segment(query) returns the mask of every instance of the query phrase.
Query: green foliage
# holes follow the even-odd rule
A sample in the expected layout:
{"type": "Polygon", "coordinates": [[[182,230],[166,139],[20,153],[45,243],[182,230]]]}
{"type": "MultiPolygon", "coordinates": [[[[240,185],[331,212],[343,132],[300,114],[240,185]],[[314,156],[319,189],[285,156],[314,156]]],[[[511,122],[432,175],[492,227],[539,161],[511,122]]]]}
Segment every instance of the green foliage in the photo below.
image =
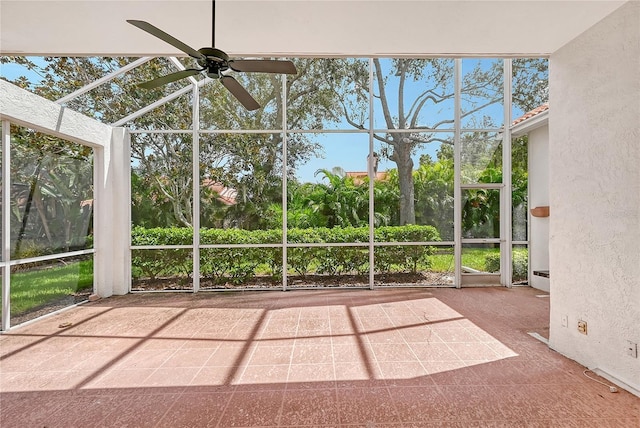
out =
{"type": "Polygon", "coordinates": [[[415,206],[417,224],[431,225],[435,227],[443,239],[453,240],[454,178],[454,171],[453,158],[446,156],[450,146],[443,145],[436,161],[429,159],[422,158],[419,167],[414,173],[414,182],[416,199],[415,206]]]}
{"type": "MultiPolygon", "coordinates": [[[[192,270],[192,261],[190,251],[185,249],[172,249],[168,250],[132,250],[132,274],[133,278],[146,277],[153,279],[160,277],[179,275],[189,277],[192,270]]],[[[193,237],[192,228],[158,228],[146,229],[140,226],[132,228],[132,245],[146,246],[163,245],[191,245],[193,237]]]]}
{"type": "MultiPolygon", "coordinates": [[[[512,253],[512,275],[513,281],[516,281],[526,279],[528,275],[528,251],[525,249],[514,249],[512,253]]],[[[485,260],[485,270],[488,272],[499,272],[500,268],[500,252],[495,252],[486,255],[485,260]]]]}
{"type": "MultiPolygon", "coordinates": [[[[464,229],[468,231],[473,230],[482,234],[474,237],[500,237],[500,209],[499,192],[495,190],[478,189],[476,190],[467,190],[468,197],[462,209],[463,213],[462,218],[464,229]]],[[[527,136],[514,139],[512,146],[512,185],[511,194],[513,208],[526,203],[528,189],[527,154],[527,136]]],[[[491,158],[487,160],[485,166],[476,179],[478,183],[503,183],[502,164],[502,143],[499,143],[491,158]]]]}
{"type": "MultiPolygon", "coordinates": [[[[417,169],[413,159],[417,150],[431,143],[442,142],[441,135],[425,130],[450,128],[454,118],[447,115],[454,96],[454,61],[449,58],[411,59],[373,59],[374,81],[369,83],[369,61],[361,58],[296,58],[297,75],[288,77],[286,88],[280,76],[268,74],[240,75],[236,76],[264,107],[255,112],[247,112],[216,82],[202,86],[200,100],[200,129],[226,129],[243,130],[280,129],[284,115],[282,97],[285,89],[288,129],[322,129],[328,125],[346,122],[355,129],[365,129],[369,116],[369,88],[373,85],[379,110],[388,129],[419,132],[375,133],[376,143],[381,143],[380,156],[396,164],[394,186],[379,182],[374,183],[375,203],[374,221],[376,225],[428,224],[436,227],[444,238],[451,239],[451,168],[440,159],[433,166],[421,161],[417,169]]],[[[200,134],[200,220],[203,227],[260,229],[276,227],[283,216],[274,207],[281,203],[281,174],[285,161],[290,172],[317,154],[320,146],[304,133],[287,133],[287,160],[282,158],[283,134],[277,133],[259,133],[200,134]],[[236,204],[224,205],[210,188],[213,183],[237,191],[236,204]]],[[[189,132],[177,134],[132,134],[132,224],[148,227],[190,226],[193,222],[193,185],[191,177],[192,136],[189,132]]],[[[300,198],[289,193],[289,227],[360,226],[368,224],[368,183],[357,185],[348,179],[325,171],[324,188],[301,189],[300,198]]],[[[78,97],[68,107],[107,123],[113,123],[182,87],[183,81],[150,90],[142,90],[135,83],[152,79],[173,71],[174,66],[165,58],[154,59],[78,97]]],[[[132,62],[135,58],[113,57],[48,57],[44,58],[0,57],[1,63],[17,63],[41,78],[35,83],[22,76],[12,82],[51,100],[58,99],[132,62]]],[[[468,59],[465,63],[462,85],[463,105],[462,117],[467,118],[502,100],[502,60],[480,61],[468,59]]],[[[547,101],[547,59],[525,58],[513,60],[514,105],[526,111],[547,101]]],[[[133,129],[193,129],[192,94],[188,92],[179,98],[164,104],[125,125],[133,129]]],[[[523,175],[514,161],[514,189],[520,189],[523,175]]],[[[491,118],[483,118],[471,128],[492,128],[491,118]]],[[[493,166],[482,162],[478,174],[485,166],[495,168],[501,159],[481,159],[495,162],[493,166]]],[[[193,67],[192,59],[180,59],[186,67],[193,67]]],[[[71,246],[82,244],[69,240],[71,246]]]]}
{"type": "MultiPolygon", "coordinates": [[[[225,129],[244,130],[279,129],[283,122],[283,88],[287,99],[287,129],[321,129],[329,124],[346,123],[357,129],[365,129],[369,116],[369,87],[375,87],[377,105],[387,128],[404,132],[374,133],[381,157],[395,163],[388,180],[374,182],[374,221],[376,226],[411,224],[433,225],[444,239],[453,239],[453,166],[451,144],[440,135],[426,130],[451,128],[454,116],[446,116],[454,95],[454,61],[449,58],[413,59],[373,59],[374,81],[369,83],[369,61],[364,59],[299,59],[294,59],[299,73],[288,77],[286,89],[280,76],[257,74],[237,77],[264,107],[255,112],[247,112],[216,82],[202,86],[199,129],[225,129]],[[414,165],[415,153],[430,143],[442,143],[437,161],[421,157],[419,165],[414,165]]],[[[200,134],[200,226],[213,228],[272,229],[282,227],[282,172],[285,162],[290,172],[317,154],[320,146],[304,133],[287,133],[287,159],[283,159],[283,133],[200,134]],[[222,203],[212,185],[220,185],[237,192],[235,204],[222,203]]],[[[148,228],[193,225],[192,133],[151,133],[132,134],[132,224],[148,228]]],[[[287,227],[360,227],[368,225],[369,196],[367,179],[362,184],[335,171],[321,170],[322,184],[289,183],[287,227]]],[[[156,58],[78,97],[66,107],[111,124],[183,86],[178,82],[147,91],[134,84],[169,73],[175,67],[165,58],[156,58]]],[[[0,62],[15,62],[42,77],[37,83],[18,77],[14,83],[54,101],[132,62],[135,58],[111,57],[44,58],[0,57],[0,62]]],[[[52,248],[79,248],[86,244],[80,227],[87,218],[64,190],[82,178],[81,171],[68,167],[64,173],[51,178],[51,186],[31,186],[33,201],[59,194],[64,216],[51,216],[27,238],[46,237],[52,248]],[[45,230],[48,222],[65,231],[63,238],[45,230]]],[[[480,61],[466,59],[462,83],[463,127],[470,126],[473,115],[502,100],[503,75],[502,60],[480,61]]],[[[513,60],[514,105],[526,111],[547,101],[548,61],[540,57],[513,60]]],[[[486,139],[486,133],[465,132],[460,138],[473,149],[463,151],[463,168],[467,159],[477,167],[471,173],[481,182],[501,182],[502,149],[486,139]]],[[[131,129],[193,129],[192,96],[189,92],[126,124],[131,129]]],[[[468,228],[498,227],[499,202],[478,192],[477,198],[464,208],[468,228]]],[[[514,141],[513,184],[513,205],[526,203],[526,153],[526,144],[514,141]]],[[[43,138],[14,132],[21,140],[38,145],[43,138]]],[[[491,118],[483,118],[471,128],[492,128],[491,118]]],[[[15,224],[26,217],[14,209],[15,224]]],[[[337,269],[332,265],[321,268],[329,272],[337,269]]],[[[179,59],[189,68],[191,59],[179,59]]]]}
{"type": "MultiPolygon", "coordinates": [[[[288,241],[293,244],[326,243],[363,243],[363,246],[318,247],[292,247],[288,249],[288,266],[294,272],[302,276],[312,273],[332,275],[367,273],[369,266],[368,243],[369,237],[368,227],[329,228],[293,228],[288,231],[288,241]]],[[[201,274],[215,283],[241,284],[261,272],[265,272],[274,279],[281,279],[282,248],[258,247],[254,248],[201,248],[201,274]]],[[[152,250],[133,250],[132,261],[133,278],[154,278],[189,275],[192,261],[190,251],[186,249],[152,250]]],[[[429,266],[429,255],[433,252],[433,247],[422,245],[391,245],[376,247],[376,260],[380,260],[376,270],[380,272],[417,272],[419,267],[429,266]]],[[[282,243],[281,230],[252,231],[233,229],[201,229],[201,245],[264,244],[282,243]]],[[[192,228],[159,228],[147,229],[136,226],[132,232],[132,244],[136,246],[149,245],[190,245],[192,241],[192,228]]],[[[410,226],[386,226],[375,229],[375,242],[435,242],[441,239],[433,226],[410,226]]]]}
{"type": "MultiPolygon", "coordinates": [[[[376,269],[383,273],[396,271],[416,273],[418,270],[418,266],[429,267],[429,256],[432,254],[433,248],[428,246],[418,245],[414,245],[394,246],[379,246],[375,251],[376,269]]],[[[407,225],[405,226],[390,226],[377,228],[374,232],[376,242],[430,242],[440,241],[440,238],[435,228],[431,226],[425,226],[407,225]]]]}
{"type": "MultiPolygon", "coordinates": [[[[287,217],[288,228],[327,227],[360,227],[368,225],[369,199],[369,181],[367,177],[361,182],[357,182],[353,177],[345,176],[343,171],[337,170],[331,171],[323,169],[317,171],[315,175],[321,175],[325,182],[319,183],[305,183],[301,184],[294,182],[289,186],[289,199],[287,217]]],[[[374,215],[374,224],[378,226],[392,224],[397,208],[398,195],[397,188],[384,181],[375,181],[374,186],[374,197],[376,201],[374,215]]]]}
{"type": "Polygon", "coordinates": [[[525,248],[521,250],[514,250],[512,254],[513,259],[513,263],[512,276],[514,281],[528,279],[528,252],[525,248]]]}
{"type": "MultiPolygon", "coordinates": [[[[47,246],[40,242],[36,240],[23,240],[21,245],[19,249],[12,254],[12,259],[24,259],[46,255],[52,254],[54,253],[54,249],[47,246]]],[[[17,265],[18,268],[24,265],[17,265]]]]}
{"type": "MultiPolygon", "coordinates": [[[[288,135],[286,162],[282,157],[283,136],[278,132],[270,134],[235,134],[201,135],[200,141],[201,225],[209,227],[238,227],[250,229],[264,228],[268,206],[281,200],[281,172],[285,161],[291,171],[315,154],[319,147],[305,134],[288,135]],[[219,203],[208,187],[215,183],[238,191],[237,203],[229,206],[219,203]]],[[[132,135],[132,214],[133,224],[148,227],[191,226],[193,219],[192,207],[193,187],[191,176],[192,137],[190,133],[160,134],[149,133],[132,135]]],[[[339,98],[339,90],[351,83],[344,78],[350,71],[366,77],[367,61],[357,60],[299,58],[295,60],[298,73],[287,81],[288,127],[296,129],[314,128],[328,120],[338,120],[340,108],[346,101],[339,98]]],[[[283,87],[280,75],[254,74],[235,76],[264,107],[255,112],[248,112],[216,81],[201,87],[200,129],[280,129],[284,115],[282,99],[283,87]]],[[[176,71],[167,58],[155,58],[74,99],[65,106],[106,123],[114,123],[182,87],[184,82],[176,82],[151,90],[140,89],[136,84],[176,71]]],[[[17,63],[39,78],[36,82],[20,76],[12,82],[47,99],[56,100],[123,67],[137,59],[121,57],[0,57],[0,63],[17,63]]],[[[192,93],[188,92],[178,98],[162,105],[123,125],[136,130],[193,130],[192,93]]],[[[190,58],[180,59],[188,69],[195,65],[190,58]]]]}
{"type": "Polygon", "coordinates": [[[454,272],[455,264],[454,250],[453,247],[434,247],[434,250],[432,254],[429,258],[429,262],[430,270],[434,272],[454,272]]]}
{"type": "MultiPolygon", "coordinates": [[[[353,177],[346,176],[338,170],[320,170],[316,173],[323,176],[323,183],[293,183],[288,187],[289,193],[287,219],[288,227],[293,228],[324,227],[362,227],[368,225],[369,181],[367,177],[361,182],[356,182],[353,177]]],[[[424,158],[414,174],[416,219],[417,224],[434,226],[440,235],[453,240],[453,159],[444,153],[435,161],[424,158]]],[[[391,169],[385,180],[375,180],[374,185],[374,223],[376,227],[391,225],[399,225],[399,186],[397,169],[391,169]]],[[[281,207],[274,207],[272,218],[281,218],[281,207]]],[[[280,222],[273,226],[282,226],[280,222]]]]}
{"type": "Polygon", "coordinates": [[[93,197],[92,184],[92,149],[75,144],[16,125],[11,125],[11,209],[9,210],[12,259],[90,248],[91,242],[88,238],[92,232],[92,201],[93,197]]]}
{"type": "Polygon", "coordinates": [[[484,267],[487,272],[499,272],[500,270],[500,253],[498,252],[496,253],[492,253],[485,256],[485,267],[484,267]]]}
{"type": "Polygon", "coordinates": [[[499,248],[482,248],[464,247],[462,250],[462,265],[463,269],[467,268],[474,269],[480,271],[484,271],[485,267],[486,259],[488,254],[499,254],[499,248]]]}
{"type": "Polygon", "coordinates": [[[525,112],[527,112],[547,102],[549,93],[548,80],[548,59],[544,58],[514,58],[512,68],[513,80],[512,84],[513,90],[512,100],[513,104],[525,112]]]}

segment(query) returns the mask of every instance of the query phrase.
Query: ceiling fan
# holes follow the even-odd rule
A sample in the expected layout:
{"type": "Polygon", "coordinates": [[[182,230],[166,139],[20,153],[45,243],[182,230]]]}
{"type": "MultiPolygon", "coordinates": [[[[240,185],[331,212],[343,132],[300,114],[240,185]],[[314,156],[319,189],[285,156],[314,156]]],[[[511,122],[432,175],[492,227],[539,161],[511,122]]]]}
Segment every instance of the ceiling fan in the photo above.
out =
{"type": "Polygon", "coordinates": [[[219,79],[223,86],[249,111],[261,108],[259,104],[237,80],[227,74],[227,71],[293,74],[298,73],[292,61],[270,60],[260,60],[230,59],[226,53],[213,47],[206,47],[196,50],[146,21],[136,20],[127,20],[127,22],[168,43],[195,59],[200,68],[192,68],[172,73],[137,85],[145,89],[152,89],[199,73],[204,71],[209,78],[219,79]]]}

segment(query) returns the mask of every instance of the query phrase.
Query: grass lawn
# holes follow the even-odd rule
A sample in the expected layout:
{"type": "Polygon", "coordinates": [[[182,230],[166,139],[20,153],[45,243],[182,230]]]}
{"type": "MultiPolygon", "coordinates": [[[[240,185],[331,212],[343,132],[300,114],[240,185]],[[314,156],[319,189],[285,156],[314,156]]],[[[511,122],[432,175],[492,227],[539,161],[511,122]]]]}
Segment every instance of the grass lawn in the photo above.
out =
{"type": "Polygon", "coordinates": [[[486,272],[486,259],[488,255],[495,254],[500,254],[500,248],[463,248],[462,253],[462,265],[479,271],[486,272]]]}
{"type": "Polygon", "coordinates": [[[430,264],[427,270],[435,272],[454,272],[455,268],[455,264],[453,248],[445,249],[435,250],[433,255],[429,256],[429,260],[430,264]]]}
{"type": "Polygon", "coordinates": [[[92,289],[93,283],[93,259],[79,261],[75,261],[63,266],[47,268],[15,273],[11,275],[11,315],[18,315],[38,306],[54,301],[82,290],[92,289]]]}
{"type": "MultiPolygon", "coordinates": [[[[493,255],[499,256],[500,252],[499,248],[463,248],[462,261],[462,265],[483,272],[487,271],[487,257],[493,255]]],[[[453,249],[450,255],[442,252],[430,256],[431,265],[430,270],[438,272],[450,271],[454,271],[453,249]]],[[[514,262],[514,273],[518,272],[520,276],[526,277],[527,265],[527,248],[514,248],[513,252],[514,262]]]]}

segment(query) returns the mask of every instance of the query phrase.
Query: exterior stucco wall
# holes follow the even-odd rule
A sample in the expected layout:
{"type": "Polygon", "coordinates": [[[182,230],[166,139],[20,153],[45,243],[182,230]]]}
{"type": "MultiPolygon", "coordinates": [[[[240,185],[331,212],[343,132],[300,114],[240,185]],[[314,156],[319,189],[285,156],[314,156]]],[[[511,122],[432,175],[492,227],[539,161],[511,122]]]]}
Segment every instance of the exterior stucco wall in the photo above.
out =
{"type": "Polygon", "coordinates": [[[102,147],[111,139],[111,127],[86,117],[81,114],[52,102],[20,88],[3,80],[0,80],[0,117],[17,124],[77,143],[94,147],[102,147]]]}
{"type": "Polygon", "coordinates": [[[627,355],[626,340],[640,343],[640,52],[640,2],[630,2],[551,55],[550,62],[549,172],[550,176],[550,261],[551,285],[550,347],[590,368],[596,368],[640,391],[640,359],[627,355]],[[577,321],[587,321],[587,336],[577,332],[577,321]],[[562,316],[568,316],[568,327],[562,327],[562,316]]]}
{"type": "MultiPolygon", "coordinates": [[[[549,133],[548,126],[543,126],[533,130],[528,134],[529,166],[528,176],[529,180],[529,207],[549,206],[549,133]]],[[[550,280],[544,277],[532,275],[534,270],[549,270],[549,217],[538,217],[530,216],[530,243],[529,247],[530,263],[529,282],[532,287],[546,291],[550,291],[550,280]]]]}

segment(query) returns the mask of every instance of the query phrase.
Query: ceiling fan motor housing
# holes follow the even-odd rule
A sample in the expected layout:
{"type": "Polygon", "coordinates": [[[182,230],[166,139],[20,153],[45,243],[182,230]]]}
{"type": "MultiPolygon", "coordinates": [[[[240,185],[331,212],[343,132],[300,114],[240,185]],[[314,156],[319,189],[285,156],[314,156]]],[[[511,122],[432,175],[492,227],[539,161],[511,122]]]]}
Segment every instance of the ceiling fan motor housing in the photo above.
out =
{"type": "Polygon", "coordinates": [[[226,71],[229,67],[228,63],[229,57],[225,52],[215,48],[202,48],[197,51],[201,53],[207,58],[197,60],[198,64],[202,67],[207,69],[207,75],[211,78],[217,78],[221,77],[221,72],[226,71]]]}

